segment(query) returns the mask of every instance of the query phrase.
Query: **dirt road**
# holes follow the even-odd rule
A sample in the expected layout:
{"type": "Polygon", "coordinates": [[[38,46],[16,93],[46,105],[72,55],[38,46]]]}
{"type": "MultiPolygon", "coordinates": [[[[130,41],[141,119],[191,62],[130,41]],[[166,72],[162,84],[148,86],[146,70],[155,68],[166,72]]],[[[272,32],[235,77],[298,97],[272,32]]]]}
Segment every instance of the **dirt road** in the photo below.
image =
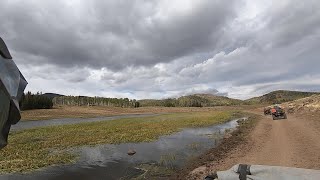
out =
{"type": "Polygon", "coordinates": [[[274,120],[269,116],[264,117],[257,125],[249,137],[245,146],[240,146],[228,153],[228,157],[196,169],[192,172],[190,178],[195,179],[202,179],[208,172],[208,171],[223,170],[229,169],[233,165],[240,163],[269,165],[295,167],[314,169],[320,169],[320,115],[316,114],[316,115],[305,117],[302,115],[289,115],[287,120],[274,120]]]}

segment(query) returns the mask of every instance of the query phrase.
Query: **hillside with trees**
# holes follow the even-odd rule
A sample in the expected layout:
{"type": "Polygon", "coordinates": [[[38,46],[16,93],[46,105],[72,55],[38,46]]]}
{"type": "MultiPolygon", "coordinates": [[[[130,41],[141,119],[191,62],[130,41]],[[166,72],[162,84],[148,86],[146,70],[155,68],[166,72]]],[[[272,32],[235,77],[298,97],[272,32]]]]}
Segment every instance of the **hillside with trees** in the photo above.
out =
{"type": "Polygon", "coordinates": [[[314,95],[320,95],[320,93],[312,92],[286,91],[284,90],[279,90],[257,97],[252,98],[244,101],[223,96],[219,96],[210,94],[197,94],[182,96],[178,98],[156,99],[146,99],[138,101],[134,99],[122,98],[89,97],[87,96],[66,96],[58,94],[50,93],[44,93],[46,94],[39,93],[33,94],[29,92],[24,95],[22,100],[20,104],[22,110],[35,109],[49,109],[55,106],[95,106],[118,107],[128,108],[147,107],[151,106],[168,107],[204,107],[225,106],[244,105],[267,104],[278,104],[302,98],[308,97],[314,95]]]}
{"type": "Polygon", "coordinates": [[[229,98],[224,96],[219,96],[208,94],[196,94],[192,95],[184,96],[177,98],[170,98],[166,99],[158,100],[151,99],[139,100],[140,104],[141,107],[152,106],[176,107],[204,107],[223,106],[240,105],[244,102],[243,101],[236,99],[229,98]]]}
{"type": "Polygon", "coordinates": [[[278,104],[286,102],[292,101],[303,98],[308,97],[314,95],[319,95],[320,93],[316,92],[305,92],[295,91],[281,90],[277,90],[279,91],[274,91],[264,95],[257,97],[251,98],[247,100],[245,100],[245,103],[250,104],[278,104]]]}

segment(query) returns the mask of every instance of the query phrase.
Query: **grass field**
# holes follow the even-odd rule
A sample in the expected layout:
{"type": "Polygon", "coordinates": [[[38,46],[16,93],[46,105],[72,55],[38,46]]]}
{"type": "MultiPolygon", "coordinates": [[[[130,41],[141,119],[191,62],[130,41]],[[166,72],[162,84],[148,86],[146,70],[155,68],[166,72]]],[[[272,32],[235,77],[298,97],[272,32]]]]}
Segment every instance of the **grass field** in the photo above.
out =
{"type": "Polygon", "coordinates": [[[101,116],[110,116],[126,114],[133,114],[156,113],[168,113],[189,112],[204,112],[222,110],[230,110],[239,109],[243,108],[238,106],[234,107],[229,106],[209,107],[205,107],[201,108],[197,107],[151,107],[129,108],[112,107],[94,106],[63,106],[61,107],[56,107],[52,109],[48,109],[28,110],[22,112],[22,120],[45,120],[63,118],[89,118],[101,116]]]}
{"type": "Polygon", "coordinates": [[[112,144],[132,142],[146,142],[156,140],[159,136],[173,133],[178,131],[182,128],[191,127],[202,127],[224,122],[235,116],[233,111],[212,111],[208,112],[179,113],[162,115],[153,117],[135,118],[131,118],[100,122],[86,123],[70,125],[56,126],[42,128],[32,129],[11,133],[9,137],[9,145],[0,152],[0,173],[23,172],[29,171],[56,164],[66,163],[70,163],[74,161],[76,157],[66,151],[72,148],[84,145],[92,145],[109,143],[112,144]]]}

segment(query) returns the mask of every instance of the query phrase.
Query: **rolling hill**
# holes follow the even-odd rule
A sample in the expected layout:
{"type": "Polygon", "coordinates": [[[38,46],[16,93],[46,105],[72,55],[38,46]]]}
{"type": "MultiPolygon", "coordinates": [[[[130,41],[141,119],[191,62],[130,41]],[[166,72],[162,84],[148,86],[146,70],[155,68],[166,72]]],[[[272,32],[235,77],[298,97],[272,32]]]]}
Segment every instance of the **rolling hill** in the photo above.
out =
{"type": "Polygon", "coordinates": [[[307,92],[293,91],[281,90],[277,90],[279,91],[274,91],[258,97],[251,98],[245,101],[246,104],[278,104],[286,102],[292,101],[303,98],[308,97],[314,95],[320,95],[320,93],[314,92],[307,92]]]}
{"type": "Polygon", "coordinates": [[[202,105],[202,106],[207,107],[216,106],[235,105],[239,105],[243,103],[243,101],[241,100],[229,98],[224,96],[220,96],[208,94],[193,94],[195,95],[183,96],[179,98],[178,97],[178,101],[183,104],[186,103],[194,101],[200,101],[202,105]]]}
{"type": "Polygon", "coordinates": [[[140,106],[155,106],[176,107],[203,107],[222,106],[235,105],[239,105],[243,103],[243,101],[236,99],[229,98],[224,96],[218,96],[210,94],[194,94],[192,95],[184,96],[177,98],[171,98],[159,100],[151,99],[139,100],[140,106]]]}
{"type": "MultiPolygon", "coordinates": [[[[182,96],[178,98],[156,99],[144,99],[138,101],[140,107],[152,106],[175,107],[207,107],[220,106],[243,105],[250,105],[263,104],[267,105],[274,104],[280,104],[286,102],[292,101],[314,95],[320,95],[320,93],[316,92],[302,92],[298,91],[278,90],[279,91],[274,91],[258,97],[254,97],[243,101],[238,99],[229,98],[225,96],[220,96],[209,94],[197,94],[182,96]]],[[[52,99],[55,97],[59,97],[64,95],[52,93],[46,93],[42,95],[52,99]]]]}

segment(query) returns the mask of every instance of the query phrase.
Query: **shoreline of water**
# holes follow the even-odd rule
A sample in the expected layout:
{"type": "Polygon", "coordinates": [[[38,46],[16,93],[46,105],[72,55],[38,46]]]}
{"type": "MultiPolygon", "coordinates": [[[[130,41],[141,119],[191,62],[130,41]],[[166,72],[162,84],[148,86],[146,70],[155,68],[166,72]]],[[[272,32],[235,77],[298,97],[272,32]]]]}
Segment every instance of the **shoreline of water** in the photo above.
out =
{"type": "Polygon", "coordinates": [[[224,123],[202,128],[186,128],[179,132],[170,135],[162,136],[157,140],[152,142],[136,143],[124,143],[116,145],[112,144],[108,144],[93,146],[84,146],[71,150],[75,153],[79,155],[77,162],[71,165],[66,165],[50,167],[37,171],[31,173],[27,175],[12,174],[1,176],[3,178],[7,177],[13,180],[18,179],[68,179],[73,178],[80,179],[90,179],[110,177],[110,179],[118,179],[122,177],[133,177],[141,175],[147,171],[151,171],[155,169],[164,173],[168,173],[172,169],[178,168],[185,164],[188,159],[199,155],[209,149],[217,146],[224,135],[227,129],[232,129],[237,127],[239,119],[245,119],[243,118],[238,118],[224,123]],[[127,153],[129,149],[134,149],[137,153],[133,156],[128,156],[127,153]]]}

